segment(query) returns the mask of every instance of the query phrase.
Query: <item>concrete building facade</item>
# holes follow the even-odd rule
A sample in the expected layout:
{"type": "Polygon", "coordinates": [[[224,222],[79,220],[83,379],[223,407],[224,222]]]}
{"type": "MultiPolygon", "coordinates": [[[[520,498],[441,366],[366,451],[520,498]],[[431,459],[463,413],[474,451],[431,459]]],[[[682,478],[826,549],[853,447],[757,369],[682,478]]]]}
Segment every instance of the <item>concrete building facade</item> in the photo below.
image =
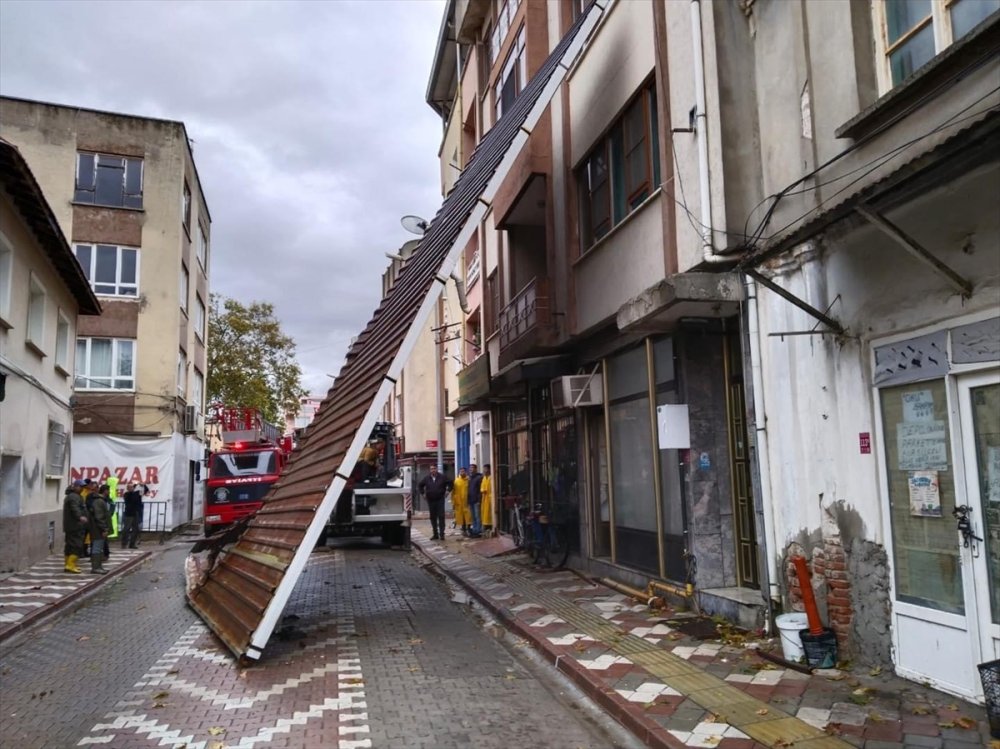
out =
{"type": "Polygon", "coordinates": [[[70,436],[73,430],[73,403],[76,330],[84,316],[100,315],[101,308],[55,219],[52,210],[21,152],[11,144],[0,138],[0,352],[0,573],[26,568],[53,552],[60,553],[63,544],[62,505],[64,492],[69,483],[70,436]]]}
{"type": "MultiPolygon", "coordinates": [[[[573,528],[574,564],[632,586],[693,583],[702,608],[749,625],[773,626],[774,615],[802,607],[801,590],[790,560],[805,556],[822,615],[846,656],[882,665],[966,697],[982,698],[974,664],[999,657],[1000,521],[994,477],[1000,336],[1000,247],[997,228],[997,44],[1000,16],[992,0],[913,0],[909,2],[610,2],[601,2],[601,19],[493,201],[474,244],[486,279],[481,310],[482,355],[460,374],[460,402],[489,410],[498,494],[540,502],[573,528]]],[[[447,5],[427,98],[443,120],[442,174],[468,163],[477,144],[589,2],[458,0],[447,5]]]]}
{"type": "Polygon", "coordinates": [[[203,500],[202,467],[205,453],[203,420],[208,311],[211,220],[183,123],[3,97],[0,101],[0,135],[16,144],[32,167],[104,311],[100,318],[87,318],[76,333],[74,432],[72,475],[101,480],[111,475],[147,483],[151,491],[149,521],[172,527],[201,516],[203,500]]]}

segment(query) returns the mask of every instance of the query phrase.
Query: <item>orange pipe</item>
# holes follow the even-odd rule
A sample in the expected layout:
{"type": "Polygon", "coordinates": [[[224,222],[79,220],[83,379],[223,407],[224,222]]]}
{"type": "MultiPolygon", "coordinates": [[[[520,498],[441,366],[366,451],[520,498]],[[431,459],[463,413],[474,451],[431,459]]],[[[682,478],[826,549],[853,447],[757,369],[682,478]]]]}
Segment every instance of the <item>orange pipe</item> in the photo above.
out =
{"type": "Polygon", "coordinates": [[[821,622],[811,583],[811,578],[805,558],[801,556],[796,556],[792,558],[799,579],[803,602],[807,616],[810,635],[820,635],[825,631],[821,622]]]}

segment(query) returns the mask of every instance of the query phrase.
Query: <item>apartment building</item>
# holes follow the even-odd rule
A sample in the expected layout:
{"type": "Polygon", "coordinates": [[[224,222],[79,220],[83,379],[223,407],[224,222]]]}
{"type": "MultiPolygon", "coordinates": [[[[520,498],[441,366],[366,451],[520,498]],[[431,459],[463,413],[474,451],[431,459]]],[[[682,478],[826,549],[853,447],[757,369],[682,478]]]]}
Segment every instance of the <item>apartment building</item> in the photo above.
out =
{"type": "Polygon", "coordinates": [[[203,497],[201,467],[205,452],[203,419],[209,285],[210,218],[184,123],[5,97],[0,100],[0,135],[16,145],[33,170],[104,312],[100,317],[82,318],[75,337],[75,398],[71,452],[71,476],[142,481],[149,486],[156,511],[148,514],[171,527],[201,516],[203,497]]]}
{"type": "Polygon", "coordinates": [[[447,5],[427,98],[443,120],[442,174],[467,165],[479,140],[501,117],[581,13],[600,14],[596,27],[509,171],[465,257],[478,257],[485,282],[478,317],[466,329],[468,342],[481,331],[482,352],[460,375],[459,402],[488,412],[499,496],[528,496],[575,529],[575,565],[635,586],[694,584],[702,610],[768,627],[775,614],[802,606],[791,558],[807,557],[821,611],[845,654],[975,699],[981,697],[974,663],[999,657],[1000,495],[993,491],[1000,345],[1000,251],[997,228],[997,36],[1000,18],[993,0],[919,0],[842,3],[745,0],[740,3],[500,0],[457,0],[447,5]]]}
{"type": "Polygon", "coordinates": [[[52,210],[22,154],[11,144],[0,138],[0,573],[26,568],[62,547],[62,500],[69,481],[69,439],[73,426],[72,396],[76,333],[80,317],[100,315],[101,307],[55,219],[52,210]]]}

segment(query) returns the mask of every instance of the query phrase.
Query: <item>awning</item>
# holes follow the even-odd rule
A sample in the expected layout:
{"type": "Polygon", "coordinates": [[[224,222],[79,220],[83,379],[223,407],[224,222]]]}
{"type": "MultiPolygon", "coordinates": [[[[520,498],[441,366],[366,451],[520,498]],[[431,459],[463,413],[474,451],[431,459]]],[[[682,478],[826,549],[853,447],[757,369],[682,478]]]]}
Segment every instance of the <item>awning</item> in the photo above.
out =
{"type": "Polygon", "coordinates": [[[333,511],[360,452],[464,248],[477,229],[501,183],[608,3],[595,0],[562,40],[502,118],[481,141],[470,162],[433,220],[403,271],[349,351],[345,362],[287,469],[234,544],[221,549],[213,568],[188,597],[191,606],[238,657],[259,658],[271,635],[328,517],[333,511]]]}

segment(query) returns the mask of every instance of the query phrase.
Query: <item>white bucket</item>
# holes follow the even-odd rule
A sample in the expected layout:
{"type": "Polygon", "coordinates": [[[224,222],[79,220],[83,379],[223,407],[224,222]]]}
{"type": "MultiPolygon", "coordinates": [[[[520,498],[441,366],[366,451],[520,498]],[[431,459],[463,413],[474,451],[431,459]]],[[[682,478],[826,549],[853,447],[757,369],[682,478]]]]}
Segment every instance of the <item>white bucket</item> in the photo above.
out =
{"type": "Polygon", "coordinates": [[[804,656],[804,652],[799,634],[802,630],[808,630],[808,616],[804,613],[795,612],[777,616],[775,620],[779,633],[784,659],[790,662],[798,663],[804,656]]]}

